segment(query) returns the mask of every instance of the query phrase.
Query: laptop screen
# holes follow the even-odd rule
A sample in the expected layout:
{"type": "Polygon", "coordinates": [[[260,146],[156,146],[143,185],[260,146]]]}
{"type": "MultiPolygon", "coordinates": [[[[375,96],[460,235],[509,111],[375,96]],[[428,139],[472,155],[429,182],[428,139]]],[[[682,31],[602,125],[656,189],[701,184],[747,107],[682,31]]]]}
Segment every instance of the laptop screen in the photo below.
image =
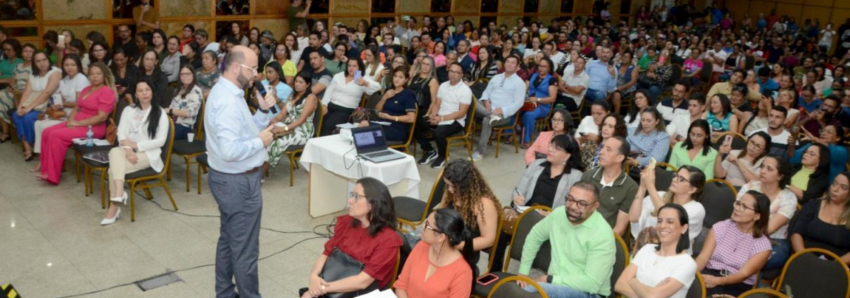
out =
{"type": "Polygon", "coordinates": [[[371,126],[367,127],[357,128],[352,129],[352,134],[358,154],[366,153],[376,151],[385,150],[387,146],[384,134],[382,128],[378,126],[371,126]]]}

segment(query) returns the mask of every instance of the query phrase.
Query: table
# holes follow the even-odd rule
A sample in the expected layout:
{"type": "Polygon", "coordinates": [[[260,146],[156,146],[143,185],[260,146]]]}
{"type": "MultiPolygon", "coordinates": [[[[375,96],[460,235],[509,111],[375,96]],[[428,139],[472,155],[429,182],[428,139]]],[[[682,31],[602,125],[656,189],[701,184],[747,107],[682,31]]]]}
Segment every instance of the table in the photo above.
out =
{"type": "Polygon", "coordinates": [[[386,183],[392,196],[405,196],[418,199],[419,195],[418,185],[421,180],[415,160],[412,156],[404,154],[406,158],[376,164],[372,162],[357,158],[357,153],[352,142],[339,135],[334,135],[309,139],[300,159],[302,167],[309,171],[308,212],[312,217],[318,217],[342,211],[346,208],[349,192],[354,189],[355,184],[358,179],[364,177],[372,177],[386,183]]]}

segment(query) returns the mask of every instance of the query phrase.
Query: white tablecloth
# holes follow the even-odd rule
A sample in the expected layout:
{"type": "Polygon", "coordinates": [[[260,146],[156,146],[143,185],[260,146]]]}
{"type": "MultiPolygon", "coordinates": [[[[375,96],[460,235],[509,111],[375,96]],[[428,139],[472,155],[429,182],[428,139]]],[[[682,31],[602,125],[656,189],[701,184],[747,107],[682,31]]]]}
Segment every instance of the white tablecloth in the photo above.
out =
{"type": "Polygon", "coordinates": [[[393,196],[405,196],[419,199],[418,185],[421,180],[415,160],[412,156],[408,155],[401,159],[379,163],[375,163],[357,158],[356,150],[352,142],[338,135],[323,137],[310,139],[307,143],[300,159],[301,164],[305,170],[311,171],[311,166],[320,167],[320,169],[312,168],[310,186],[311,215],[315,217],[327,214],[327,211],[337,210],[337,205],[338,198],[346,198],[356,180],[365,177],[370,177],[378,179],[388,186],[393,196]],[[324,202],[330,202],[333,206],[322,207],[321,210],[315,210],[319,204],[325,206],[324,202]],[[338,185],[342,179],[346,180],[348,185],[338,185]],[[329,177],[329,173],[337,177],[329,177]]]}

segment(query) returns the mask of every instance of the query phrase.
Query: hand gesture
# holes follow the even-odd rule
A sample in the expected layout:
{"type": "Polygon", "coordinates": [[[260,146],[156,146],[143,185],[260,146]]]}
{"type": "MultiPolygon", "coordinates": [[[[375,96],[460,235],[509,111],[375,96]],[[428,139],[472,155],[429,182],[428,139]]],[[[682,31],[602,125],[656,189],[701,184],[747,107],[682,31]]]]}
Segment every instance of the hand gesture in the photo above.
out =
{"type": "Polygon", "coordinates": [[[737,157],[734,155],[728,155],[727,157],[727,161],[731,162],[730,163],[738,165],[737,164],[737,157]]]}
{"type": "Polygon", "coordinates": [[[355,83],[358,85],[364,87],[368,87],[369,85],[368,81],[364,78],[362,77],[355,83]]]}
{"type": "Polygon", "coordinates": [[[723,154],[729,154],[731,150],[731,144],[729,143],[724,142],[720,147],[719,150],[720,148],[719,152],[723,154]]]}
{"type": "Polygon", "coordinates": [[[69,128],[73,128],[79,126],[77,122],[78,121],[72,120],[74,119],[68,119],[70,120],[66,121],[66,127],[69,128]]]}
{"type": "Polygon", "coordinates": [[[142,5],[142,12],[144,13],[149,11],[151,7],[150,5],[142,5]]]}
{"type": "Polygon", "coordinates": [[[387,98],[391,98],[397,94],[397,91],[394,89],[392,89],[385,92],[385,97],[387,98]]]}
{"type": "Polygon", "coordinates": [[[656,170],[647,168],[642,171],[641,172],[640,177],[641,175],[641,181],[640,183],[649,190],[654,190],[655,188],[656,177],[655,175],[655,171],[656,170]]]}
{"type": "Polygon", "coordinates": [[[130,149],[125,149],[126,157],[128,162],[133,165],[136,165],[138,161],[138,157],[135,152],[130,149]]]}
{"type": "Polygon", "coordinates": [[[265,97],[262,97],[259,92],[260,91],[257,91],[258,97],[258,105],[259,103],[261,109],[263,110],[267,110],[274,106],[276,104],[277,100],[275,93],[275,89],[270,88],[265,97]]]}
{"type": "Polygon", "coordinates": [[[259,137],[262,141],[265,148],[269,147],[273,139],[274,135],[271,130],[274,128],[274,125],[269,125],[267,128],[260,132],[259,137]]]}
{"type": "Polygon", "coordinates": [[[613,78],[615,75],[615,68],[613,66],[609,65],[607,69],[608,69],[608,71],[613,78]]]}
{"type": "Polygon", "coordinates": [[[310,294],[310,297],[318,297],[325,294],[324,286],[325,287],[329,284],[317,275],[315,275],[310,277],[309,288],[308,294],[310,294]]]}
{"type": "MultiPolygon", "coordinates": [[[[524,288],[528,286],[528,283],[523,280],[517,280],[517,284],[520,288],[524,288]]],[[[528,277],[530,277],[526,275],[520,274],[519,275],[519,276],[528,277]]]]}

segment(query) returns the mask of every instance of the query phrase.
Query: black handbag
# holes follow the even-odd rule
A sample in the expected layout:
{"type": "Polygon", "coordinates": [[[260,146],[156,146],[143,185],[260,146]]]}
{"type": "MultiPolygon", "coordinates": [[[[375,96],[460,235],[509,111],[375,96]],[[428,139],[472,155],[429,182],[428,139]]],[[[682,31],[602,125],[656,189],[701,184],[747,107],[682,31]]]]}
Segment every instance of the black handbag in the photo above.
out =
{"type": "MultiPolygon", "coordinates": [[[[336,246],[325,263],[320,274],[320,277],[327,282],[331,282],[341,280],[349,277],[358,275],[363,271],[365,267],[362,263],[343,252],[336,246]]],[[[365,289],[357,291],[344,293],[329,293],[324,295],[323,297],[332,298],[353,298],[373,291],[378,289],[378,283],[376,279],[370,286],[365,289]]]]}

